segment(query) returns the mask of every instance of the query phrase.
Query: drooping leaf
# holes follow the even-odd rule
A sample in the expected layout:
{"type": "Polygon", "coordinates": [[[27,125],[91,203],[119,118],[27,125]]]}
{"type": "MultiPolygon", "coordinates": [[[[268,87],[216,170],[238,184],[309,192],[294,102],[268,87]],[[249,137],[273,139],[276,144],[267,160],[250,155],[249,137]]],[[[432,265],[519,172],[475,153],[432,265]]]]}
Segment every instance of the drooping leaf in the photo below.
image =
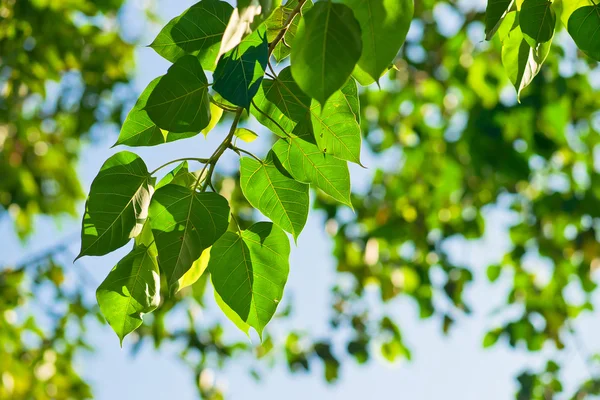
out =
{"type": "Polygon", "coordinates": [[[152,190],[151,179],[146,166],[142,159],[135,154],[127,151],[122,151],[110,157],[103,165],[92,183],[86,205],[82,227],[81,250],[77,258],[87,255],[99,256],[107,254],[123,246],[133,237],[140,233],[147,215],[152,190]]]}
{"type": "Polygon", "coordinates": [[[513,6],[515,0],[488,0],[486,9],[485,18],[485,28],[486,40],[490,41],[500,26],[502,22],[513,6]]]}
{"type": "Polygon", "coordinates": [[[116,265],[97,289],[96,296],[100,309],[108,322],[120,339],[121,345],[125,336],[132,332],[142,324],[142,315],[152,312],[158,307],[160,300],[160,280],[158,267],[155,256],[152,255],[148,248],[143,246],[137,246],[116,265]]]}
{"type": "Polygon", "coordinates": [[[328,1],[323,1],[318,3],[304,15],[299,24],[294,45],[291,51],[291,61],[292,75],[302,91],[323,104],[346,83],[361,56],[362,48],[362,42],[360,26],[351,9],[343,4],[339,4],[328,1]]]}
{"type": "MultiPolygon", "coordinates": [[[[292,0],[277,8],[265,22],[267,30],[267,38],[270,43],[275,40],[288,21],[293,12],[298,5],[299,0],[292,0]]],[[[278,63],[287,57],[290,55],[290,49],[293,45],[297,31],[299,22],[302,16],[300,16],[314,6],[312,0],[308,0],[302,5],[300,14],[294,17],[285,33],[283,40],[276,45],[273,51],[273,55],[278,63]]]]}
{"type": "Polygon", "coordinates": [[[222,37],[233,10],[232,6],[226,2],[218,0],[201,0],[179,16],[173,19],[163,28],[150,46],[160,55],[173,63],[185,55],[193,55],[198,57],[204,69],[214,71],[222,37]]]}
{"type": "Polygon", "coordinates": [[[261,111],[253,107],[251,113],[264,125],[282,138],[293,136],[314,137],[319,148],[323,153],[360,164],[360,154],[361,138],[359,120],[360,113],[358,95],[356,84],[353,79],[349,79],[340,92],[336,92],[322,109],[316,100],[312,100],[301,92],[293,78],[289,67],[281,71],[276,80],[265,80],[255,99],[256,105],[261,111]]]}
{"type": "Polygon", "coordinates": [[[113,146],[124,145],[133,147],[148,146],[152,146],[195,136],[197,132],[174,133],[161,130],[150,118],[145,109],[149,96],[162,78],[158,77],[151,82],[142,93],[135,105],[129,113],[122,126],[118,140],[113,146]]]}
{"type": "Polygon", "coordinates": [[[234,133],[236,137],[245,142],[250,143],[254,141],[258,138],[258,135],[254,132],[248,129],[244,128],[237,128],[234,133]]]}
{"type": "Polygon", "coordinates": [[[177,292],[185,288],[194,284],[200,278],[207,268],[210,257],[210,247],[202,252],[200,258],[193,262],[191,267],[178,281],[178,285],[177,292]]]}
{"type": "Polygon", "coordinates": [[[240,233],[228,232],[217,241],[211,250],[212,256],[208,267],[212,277],[213,286],[222,299],[241,319],[245,323],[255,328],[261,338],[264,328],[273,316],[282,297],[289,270],[289,257],[290,247],[289,240],[285,233],[274,224],[267,222],[258,222],[240,233]]]}
{"type": "Polygon", "coordinates": [[[188,165],[187,161],[184,161],[162,178],[157,184],[155,189],[157,190],[160,188],[169,184],[176,184],[185,187],[191,188],[195,183],[197,177],[193,174],[189,172],[188,165]]]}
{"type": "Polygon", "coordinates": [[[222,40],[217,59],[217,62],[222,55],[232,50],[248,35],[252,32],[251,26],[256,18],[261,14],[261,10],[262,8],[258,0],[243,0],[238,2],[237,6],[233,11],[229,20],[225,31],[222,40]]]}
{"type": "Polygon", "coordinates": [[[203,251],[211,246],[226,230],[228,225],[229,207],[226,199],[215,193],[200,193],[189,188],[174,184],[169,184],[157,190],[152,199],[149,212],[152,230],[158,251],[158,260],[160,268],[167,278],[170,293],[177,289],[178,281],[192,266],[193,262],[200,258],[203,251]]]}
{"type": "Polygon", "coordinates": [[[219,61],[214,74],[214,83],[213,88],[217,92],[225,99],[238,106],[248,109],[252,99],[258,90],[263,78],[268,59],[268,43],[266,39],[266,34],[264,26],[244,39],[236,48],[225,54],[219,61]]]}
{"type": "Polygon", "coordinates": [[[189,55],[179,58],[169,69],[166,75],[161,78],[149,97],[145,109],[152,121],[160,128],[172,132],[199,132],[210,123],[210,103],[208,95],[208,82],[199,60],[194,56],[189,55]]]}
{"type": "Polygon", "coordinates": [[[568,31],[578,47],[582,51],[589,57],[600,62],[600,4],[592,5],[581,7],[572,12],[568,20],[568,31]]]}
{"type": "Polygon", "coordinates": [[[215,104],[211,102],[210,105],[210,110],[211,118],[209,123],[206,128],[203,129],[202,132],[205,137],[207,137],[208,133],[214,129],[219,122],[223,114],[223,109],[215,104]]]}
{"type": "Polygon", "coordinates": [[[546,0],[524,0],[521,6],[519,16],[520,26],[524,37],[531,47],[535,48],[539,44],[547,42],[551,40],[553,36],[556,23],[556,16],[550,1],[546,0]]]}
{"type": "MultiPolygon", "coordinates": [[[[379,81],[371,77],[368,73],[361,69],[360,65],[357,65],[352,73],[352,77],[362,86],[368,86],[379,81]]],[[[383,77],[387,73],[388,73],[391,68],[388,66],[382,73],[379,78],[383,77]]]]}
{"type": "Polygon", "coordinates": [[[284,139],[279,139],[272,148],[274,152],[292,177],[298,181],[311,184],[320,189],[338,201],[351,207],[350,194],[350,177],[348,169],[347,162],[323,153],[319,149],[311,136],[303,137],[291,137],[284,139]]]}
{"type": "Polygon", "coordinates": [[[381,75],[395,58],[406,37],[411,23],[414,11],[413,0],[344,0],[344,3],[350,7],[359,23],[362,33],[362,54],[357,65],[363,71],[369,74],[374,80],[379,81],[381,75]]]}
{"type": "Polygon", "coordinates": [[[309,206],[309,200],[308,185],[295,180],[288,175],[278,163],[276,156],[270,151],[263,163],[249,157],[242,157],[240,161],[240,183],[243,194],[252,206],[260,211],[283,229],[297,238],[306,223],[309,206]]]}
{"type": "Polygon", "coordinates": [[[525,39],[519,26],[515,26],[507,35],[502,44],[502,62],[510,79],[517,91],[517,98],[520,99],[520,95],[523,89],[528,86],[540,70],[542,65],[550,50],[551,41],[541,44],[535,49],[530,46],[525,39]]]}
{"type": "Polygon", "coordinates": [[[216,290],[213,290],[215,301],[221,310],[230,321],[239,329],[248,336],[249,336],[250,325],[244,321],[241,317],[226,304],[216,290]]]}

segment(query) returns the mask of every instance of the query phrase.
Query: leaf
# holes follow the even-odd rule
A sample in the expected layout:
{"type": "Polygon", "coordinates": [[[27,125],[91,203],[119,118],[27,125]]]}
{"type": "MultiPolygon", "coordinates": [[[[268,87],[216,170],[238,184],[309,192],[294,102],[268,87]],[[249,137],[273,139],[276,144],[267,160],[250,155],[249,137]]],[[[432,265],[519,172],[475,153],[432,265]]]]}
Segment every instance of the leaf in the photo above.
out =
{"type": "Polygon", "coordinates": [[[121,345],[124,337],[140,326],[142,322],[142,316],[155,310],[160,302],[160,279],[158,267],[156,260],[147,247],[143,246],[136,247],[115,266],[97,289],[96,296],[100,309],[112,328],[119,337],[121,345]]]}
{"type": "Polygon", "coordinates": [[[513,6],[515,0],[488,0],[486,9],[485,18],[485,28],[486,40],[490,41],[500,26],[502,22],[513,6]]]}
{"type": "Polygon", "coordinates": [[[208,134],[208,133],[214,129],[222,117],[223,113],[223,109],[215,104],[211,102],[210,105],[210,112],[211,118],[209,123],[206,128],[203,129],[202,132],[206,138],[208,134]]]}
{"type": "Polygon", "coordinates": [[[208,267],[212,277],[213,286],[224,302],[240,317],[242,321],[255,328],[262,340],[262,332],[274,314],[278,305],[282,299],[283,291],[289,272],[289,256],[290,248],[289,239],[281,229],[269,222],[258,222],[240,233],[228,232],[219,239],[211,251],[212,256],[208,267]]]}
{"type": "Polygon", "coordinates": [[[249,336],[250,325],[244,321],[241,317],[226,304],[216,290],[213,290],[215,301],[221,310],[230,321],[234,323],[235,326],[248,336],[249,336]]]}
{"type": "Polygon", "coordinates": [[[350,177],[346,161],[341,160],[321,152],[310,136],[305,138],[299,137],[293,137],[278,140],[273,147],[273,151],[286,169],[295,180],[313,185],[340,202],[352,207],[350,196],[350,177]]]}
{"type": "Polygon", "coordinates": [[[153,233],[158,251],[158,260],[161,271],[166,275],[170,294],[177,289],[178,281],[192,266],[193,262],[200,258],[203,251],[213,245],[216,240],[227,230],[229,213],[229,206],[225,198],[215,193],[199,193],[189,188],[173,184],[169,184],[157,190],[154,195],[150,207],[149,216],[153,233]]]}
{"type": "Polygon", "coordinates": [[[210,113],[208,91],[208,83],[201,64],[195,56],[182,56],[169,69],[166,75],[161,78],[149,97],[145,109],[152,121],[160,128],[173,132],[199,132],[210,123],[210,113]]]}
{"type": "Polygon", "coordinates": [[[283,172],[280,166],[275,164],[279,162],[271,151],[263,163],[248,157],[242,157],[240,161],[240,185],[243,193],[250,204],[283,229],[293,235],[296,240],[307,220],[309,205],[308,185],[296,181],[283,172]]]}
{"type": "Polygon", "coordinates": [[[319,149],[323,152],[341,159],[348,160],[360,164],[361,135],[359,121],[360,112],[357,87],[353,79],[348,80],[342,91],[336,92],[327,103],[325,108],[321,108],[318,103],[302,93],[294,80],[288,67],[281,71],[276,80],[264,80],[255,99],[256,106],[252,110],[254,116],[265,126],[281,137],[300,136],[306,138],[314,135],[319,149]]]}
{"type": "Polygon", "coordinates": [[[542,65],[550,50],[551,41],[539,45],[535,50],[528,44],[523,35],[519,26],[511,30],[503,41],[502,52],[502,62],[510,79],[517,91],[517,98],[520,102],[520,95],[523,89],[528,86],[540,70],[542,65]]]}
{"type": "Polygon", "coordinates": [[[519,21],[522,32],[525,39],[531,47],[535,48],[539,44],[547,42],[551,40],[553,36],[556,23],[556,16],[550,1],[546,0],[524,0],[519,14],[519,21]]]}
{"type": "Polygon", "coordinates": [[[381,75],[393,61],[405,40],[414,14],[413,0],[344,0],[345,4],[351,8],[360,25],[362,36],[362,53],[357,65],[363,71],[370,75],[375,81],[379,81],[381,75]]]}
{"type": "Polygon", "coordinates": [[[225,29],[233,11],[233,7],[226,2],[217,0],[201,0],[179,16],[173,19],[163,28],[150,46],[160,55],[173,63],[185,55],[192,55],[197,56],[204,69],[212,71],[216,65],[216,61],[225,29]]]}
{"type": "Polygon", "coordinates": [[[122,151],[110,157],[103,165],[92,183],[86,205],[82,228],[81,250],[77,258],[87,255],[99,256],[107,254],[123,246],[133,237],[140,233],[147,215],[152,190],[151,179],[146,166],[142,159],[135,154],[127,151],[122,151]]]}
{"type": "MultiPolygon", "coordinates": [[[[303,14],[313,7],[313,3],[312,0],[308,0],[302,5],[300,15],[296,15],[291,22],[284,36],[283,40],[276,45],[273,51],[273,55],[278,63],[290,55],[290,49],[293,45],[297,31],[299,22],[303,14]]],[[[285,25],[292,13],[298,5],[298,0],[291,0],[284,5],[277,8],[265,22],[265,25],[267,29],[267,38],[270,44],[276,38],[285,25]]]]}
{"type": "Polygon", "coordinates": [[[572,13],[568,19],[568,31],[579,49],[585,53],[589,57],[600,62],[600,5],[594,4],[595,5],[585,6],[577,9],[572,13]]]}
{"type": "Polygon", "coordinates": [[[149,117],[145,109],[150,94],[155,88],[161,79],[160,77],[150,82],[150,83],[142,93],[125,120],[120,132],[119,138],[113,146],[121,145],[125,145],[133,147],[152,146],[195,136],[198,132],[176,133],[167,132],[160,129],[149,117]]]}
{"type": "Polygon", "coordinates": [[[241,42],[238,47],[227,53],[222,57],[218,64],[214,74],[214,83],[213,88],[217,92],[225,99],[238,106],[248,109],[252,100],[259,88],[263,78],[269,55],[268,44],[264,27],[256,31],[241,42]]]}
{"type": "Polygon", "coordinates": [[[199,259],[193,262],[192,266],[178,281],[178,285],[177,292],[185,288],[194,284],[200,278],[207,268],[210,257],[210,247],[203,251],[199,259]]]}
{"type": "Polygon", "coordinates": [[[161,179],[156,186],[156,190],[169,184],[176,184],[185,187],[190,188],[194,185],[197,178],[194,174],[190,173],[188,169],[188,165],[187,161],[184,161],[175,168],[161,179]]]}
{"type": "MultiPolygon", "coordinates": [[[[352,77],[362,86],[368,86],[379,81],[373,78],[358,65],[357,65],[352,73],[352,77]]],[[[391,68],[389,65],[382,73],[379,78],[383,77],[387,73],[388,73],[391,68]]]]}
{"type": "Polygon", "coordinates": [[[262,8],[258,0],[245,0],[242,2],[238,2],[238,7],[235,8],[232,13],[224,33],[217,59],[217,62],[222,55],[232,50],[248,35],[252,32],[251,25],[256,17],[260,15],[262,8]]]}
{"type": "Polygon", "coordinates": [[[328,1],[318,3],[304,15],[299,24],[294,47],[291,51],[291,61],[292,75],[302,91],[322,104],[346,83],[361,56],[362,44],[360,25],[354,17],[352,10],[343,4],[338,4],[328,1]]]}
{"type": "Polygon", "coordinates": [[[314,134],[318,147],[324,152],[341,159],[346,160],[362,165],[360,161],[361,139],[359,120],[360,112],[360,106],[356,82],[351,78],[346,82],[341,91],[336,92],[322,109],[318,104],[313,103],[311,115],[314,134]]]}
{"type": "Polygon", "coordinates": [[[258,135],[254,132],[248,129],[244,128],[237,128],[234,133],[236,137],[245,142],[250,143],[254,141],[258,138],[258,135]]]}

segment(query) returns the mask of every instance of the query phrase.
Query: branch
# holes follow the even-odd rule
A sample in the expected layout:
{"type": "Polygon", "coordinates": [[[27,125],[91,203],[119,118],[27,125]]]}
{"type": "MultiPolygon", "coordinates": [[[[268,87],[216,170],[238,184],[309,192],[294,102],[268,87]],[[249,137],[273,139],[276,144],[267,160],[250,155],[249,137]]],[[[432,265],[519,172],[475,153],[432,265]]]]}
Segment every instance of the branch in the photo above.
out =
{"type": "Polygon", "coordinates": [[[297,14],[299,14],[306,0],[300,0],[297,5],[291,13],[280,31],[277,36],[269,46],[269,57],[270,57],[276,46],[283,38],[287,32],[297,14]]]}

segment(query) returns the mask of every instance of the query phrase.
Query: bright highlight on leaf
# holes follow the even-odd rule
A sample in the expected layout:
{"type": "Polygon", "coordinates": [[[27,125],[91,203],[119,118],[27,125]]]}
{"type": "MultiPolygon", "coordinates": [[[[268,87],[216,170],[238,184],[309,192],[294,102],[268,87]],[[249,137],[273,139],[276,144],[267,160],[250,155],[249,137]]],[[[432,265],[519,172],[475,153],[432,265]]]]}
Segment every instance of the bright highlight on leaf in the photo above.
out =
{"type": "Polygon", "coordinates": [[[244,128],[239,128],[235,130],[235,136],[241,140],[247,143],[250,143],[254,141],[258,138],[258,135],[254,132],[248,129],[244,128]]]}
{"type": "MultiPolygon", "coordinates": [[[[225,304],[231,308],[243,322],[255,328],[261,338],[264,328],[274,314],[278,305],[282,301],[283,291],[289,271],[289,264],[288,260],[290,249],[289,239],[283,231],[272,223],[264,222],[258,222],[242,232],[227,232],[215,243],[211,251],[211,257],[208,268],[211,274],[214,288],[225,304]]],[[[238,326],[242,331],[247,332],[238,322],[238,326]]]]}

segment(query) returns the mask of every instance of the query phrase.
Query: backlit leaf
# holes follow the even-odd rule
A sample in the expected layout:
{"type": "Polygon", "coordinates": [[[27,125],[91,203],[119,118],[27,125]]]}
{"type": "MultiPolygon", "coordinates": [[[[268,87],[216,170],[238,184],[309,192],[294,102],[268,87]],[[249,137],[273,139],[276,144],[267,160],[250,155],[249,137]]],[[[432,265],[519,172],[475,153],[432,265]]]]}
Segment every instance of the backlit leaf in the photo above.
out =
{"type": "Polygon", "coordinates": [[[407,35],[414,12],[413,0],[344,0],[344,3],[350,7],[359,23],[362,33],[362,54],[357,65],[377,82],[382,74],[389,66],[395,58],[407,35]]]}
{"type": "Polygon", "coordinates": [[[214,245],[211,251],[212,255],[208,267],[211,275],[214,288],[221,298],[241,319],[245,323],[255,328],[261,338],[263,330],[274,314],[283,296],[283,291],[289,271],[289,257],[290,247],[289,240],[285,233],[274,224],[267,222],[260,222],[253,225],[241,233],[227,232],[214,245]]]}
{"type": "Polygon", "coordinates": [[[268,44],[266,38],[266,33],[264,27],[253,33],[242,41],[239,46],[227,53],[220,59],[214,74],[214,83],[213,88],[217,92],[225,99],[234,104],[241,107],[248,108],[252,99],[258,90],[263,78],[268,59],[268,44]]]}
{"type": "Polygon", "coordinates": [[[295,42],[291,52],[291,59],[292,75],[302,91],[323,104],[346,83],[361,55],[362,47],[362,42],[360,26],[351,9],[343,4],[339,4],[328,1],[323,1],[318,3],[304,15],[299,24],[295,42]]]}
{"type": "Polygon", "coordinates": [[[169,184],[157,190],[154,195],[150,206],[149,215],[152,229],[158,251],[158,260],[160,268],[167,278],[170,293],[177,289],[178,281],[192,266],[195,261],[200,258],[203,251],[211,246],[226,230],[228,225],[229,207],[226,199],[215,193],[200,193],[192,189],[174,184],[169,184]]]}
{"type": "Polygon", "coordinates": [[[256,18],[261,14],[261,10],[262,8],[258,0],[243,0],[238,2],[237,6],[233,11],[229,20],[225,31],[223,37],[218,55],[217,61],[224,54],[232,50],[241,42],[243,38],[250,34],[252,30],[251,26],[256,18]]]}
{"type": "Polygon", "coordinates": [[[185,288],[194,284],[200,278],[207,268],[210,257],[210,247],[203,251],[199,259],[193,262],[192,266],[180,279],[179,278],[177,292],[185,288]]]}
{"type": "Polygon", "coordinates": [[[145,109],[152,121],[160,128],[172,132],[199,132],[210,123],[210,103],[208,95],[208,82],[199,60],[194,56],[188,55],[180,58],[169,69],[166,75],[161,78],[149,97],[145,109]]]}
{"type": "Polygon", "coordinates": [[[271,151],[263,163],[248,157],[242,157],[240,161],[241,168],[240,173],[240,183],[243,194],[252,206],[260,211],[283,229],[297,238],[306,223],[309,205],[308,185],[297,181],[288,176],[282,166],[277,165],[278,161],[271,151]]]}
{"type": "Polygon", "coordinates": [[[116,265],[97,289],[96,296],[100,309],[110,325],[118,336],[122,345],[123,338],[142,324],[142,315],[152,312],[158,307],[160,300],[160,280],[158,267],[155,256],[144,246],[137,246],[116,265]]]}
{"type": "MultiPolygon", "coordinates": [[[[269,42],[272,42],[283,28],[294,10],[297,7],[299,0],[292,0],[276,9],[265,23],[267,30],[267,37],[269,42]]],[[[301,15],[296,15],[292,21],[285,34],[283,40],[276,45],[273,51],[273,55],[278,63],[290,55],[290,49],[293,45],[297,31],[299,22],[302,17],[301,15]]],[[[306,12],[314,6],[312,0],[308,0],[302,5],[301,12],[302,14],[306,12]]]]}
{"type": "Polygon", "coordinates": [[[234,8],[226,2],[217,0],[201,0],[179,16],[173,19],[163,28],[150,46],[159,54],[166,59],[174,63],[184,55],[196,55],[205,70],[214,70],[224,31],[234,8]]]}
{"type": "Polygon", "coordinates": [[[210,105],[210,110],[211,118],[209,123],[206,128],[203,129],[202,132],[205,137],[207,137],[208,133],[214,129],[219,122],[222,117],[223,113],[223,109],[217,105],[211,102],[210,105]]]}
{"type": "Polygon", "coordinates": [[[488,0],[487,5],[485,16],[485,28],[486,40],[491,40],[491,39],[498,29],[511,8],[512,8],[515,0],[488,0]]]}
{"type": "Polygon", "coordinates": [[[239,329],[248,336],[249,336],[250,325],[247,323],[234,311],[225,303],[217,291],[213,290],[215,301],[216,303],[227,318],[239,329]]]}
{"type": "Polygon", "coordinates": [[[189,172],[187,160],[180,164],[174,169],[162,178],[158,183],[155,188],[157,190],[160,188],[169,184],[175,184],[186,187],[191,188],[195,183],[197,177],[193,174],[189,172]]]}
{"type": "Polygon", "coordinates": [[[238,128],[234,133],[236,137],[245,142],[250,143],[254,141],[258,138],[258,135],[254,132],[248,129],[244,128],[238,128]]]}
{"type": "Polygon", "coordinates": [[[87,255],[103,255],[111,252],[123,246],[133,237],[140,233],[148,212],[151,194],[151,179],[146,166],[142,159],[135,154],[127,151],[122,151],[109,158],[103,165],[92,183],[86,205],[82,228],[81,251],[77,258],[87,255]]]}

